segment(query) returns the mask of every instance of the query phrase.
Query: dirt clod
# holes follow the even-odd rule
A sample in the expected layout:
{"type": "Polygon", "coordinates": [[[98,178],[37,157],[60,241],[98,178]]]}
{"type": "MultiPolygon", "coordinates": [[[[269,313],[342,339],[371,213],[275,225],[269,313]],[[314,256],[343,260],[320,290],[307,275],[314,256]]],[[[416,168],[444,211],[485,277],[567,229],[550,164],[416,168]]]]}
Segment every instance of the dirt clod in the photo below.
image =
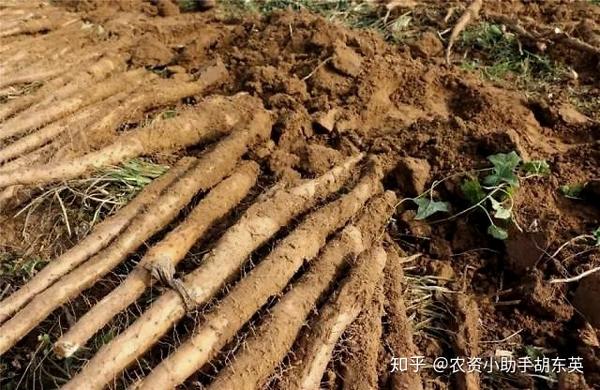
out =
{"type": "Polygon", "coordinates": [[[421,35],[421,36],[416,42],[411,45],[412,50],[415,55],[427,58],[434,57],[440,55],[443,51],[444,47],[437,34],[431,31],[427,31],[421,35]]]}
{"type": "Polygon", "coordinates": [[[533,267],[539,262],[540,258],[544,255],[544,251],[547,245],[546,236],[540,232],[529,233],[525,232],[514,232],[506,242],[506,247],[508,259],[508,263],[510,267],[515,273],[520,274],[533,267]]]}
{"type": "Polygon", "coordinates": [[[399,186],[408,196],[417,196],[424,192],[426,185],[429,181],[430,177],[431,168],[427,160],[411,157],[401,157],[394,172],[394,173],[399,186]]]}
{"type": "Polygon", "coordinates": [[[179,14],[180,12],[179,8],[176,3],[172,0],[158,0],[156,4],[158,10],[158,14],[161,16],[171,16],[179,14]]]}
{"type": "Polygon", "coordinates": [[[596,329],[600,329],[600,300],[598,299],[600,292],[600,273],[595,273],[582,280],[577,288],[573,302],[575,306],[596,329]]]}
{"type": "Polygon", "coordinates": [[[558,390],[586,390],[591,389],[587,384],[583,376],[579,373],[575,373],[561,372],[558,377],[558,390]]]}
{"type": "Polygon", "coordinates": [[[344,74],[350,76],[357,76],[361,70],[362,60],[359,54],[352,49],[348,47],[342,43],[338,41],[336,42],[332,61],[332,65],[335,69],[344,74]]]}
{"type": "Polygon", "coordinates": [[[132,62],[137,65],[151,64],[152,65],[165,65],[170,63],[173,55],[171,51],[161,42],[150,36],[145,36],[140,39],[132,53],[132,62]]]}

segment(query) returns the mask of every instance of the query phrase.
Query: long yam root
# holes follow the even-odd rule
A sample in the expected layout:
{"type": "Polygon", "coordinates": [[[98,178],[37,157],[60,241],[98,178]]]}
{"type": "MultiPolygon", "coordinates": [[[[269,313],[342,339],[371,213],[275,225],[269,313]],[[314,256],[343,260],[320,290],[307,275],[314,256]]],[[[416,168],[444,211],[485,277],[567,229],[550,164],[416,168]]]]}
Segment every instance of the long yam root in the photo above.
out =
{"type": "Polygon", "coordinates": [[[193,165],[195,158],[182,158],[176,165],[143,189],[136,197],[113,216],[97,225],[91,233],[78,244],[50,263],[36,274],[32,279],[13,294],[0,302],[0,323],[5,321],[18,310],[35,296],[47,288],[61,277],[69,272],[86,260],[105,247],[128,226],[132,219],[146,207],[157,199],[161,192],[174,182],[181,175],[193,165]]]}
{"type": "MultiPolygon", "coordinates": [[[[12,160],[0,166],[0,172],[6,172],[15,170],[22,167],[33,165],[40,165],[48,161],[53,154],[60,148],[61,140],[56,140],[51,143],[36,150],[28,154],[23,155],[12,160]]],[[[6,208],[17,207],[29,197],[27,196],[21,196],[26,189],[24,185],[12,185],[0,190],[0,212],[6,208]]]]}
{"type": "Polygon", "coordinates": [[[124,58],[117,56],[108,56],[97,60],[93,58],[94,63],[86,67],[86,69],[73,74],[68,73],[55,78],[49,81],[38,90],[29,95],[19,97],[0,106],[0,120],[4,120],[26,109],[31,106],[36,105],[35,109],[46,107],[50,104],[63,101],[82,89],[93,83],[102,81],[112,73],[124,70],[126,65],[124,58]]]}
{"type": "Polygon", "coordinates": [[[102,140],[106,139],[109,134],[114,133],[118,126],[125,121],[136,120],[142,116],[144,112],[155,107],[173,104],[186,97],[202,94],[211,88],[220,84],[227,79],[228,72],[220,60],[208,67],[202,72],[198,81],[175,83],[170,80],[159,79],[154,83],[137,91],[129,98],[124,100],[116,109],[103,112],[102,118],[98,122],[76,134],[70,142],[76,150],[87,150],[95,145],[97,139],[102,140]]]}
{"type": "Polygon", "coordinates": [[[600,56],[600,48],[570,35],[566,32],[559,29],[537,23],[530,23],[529,29],[526,29],[517,18],[512,18],[502,14],[492,13],[487,13],[486,16],[497,23],[505,25],[509,29],[521,37],[535,44],[540,51],[544,51],[549,44],[561,43],[574,49],[587,52],[593,55],[600,56]]]}
{"type": "Polygon", "coordinates": [[[105,110],[113,111],[118,108],[119,102],[127,97],[128,93],[124,92],[101,102],[101,107],[90,106],[78,112],[73,115],[54,122],[12,143],[0,150],[0,163],[4,162],[34,150],[54,140],[68,130],[72,134],[93,125],[94,121],[103,120],[97,115],[105,110]]]}
{"type": "Polygon", "coordinates": [[[75,19],[65,22],[60,23],[52,18],[47,18],[43,19],[35,19],[26,21],[15,27],[1,31],[0,32],[0,37],[7,37],[16,35],[29,34],[33,34],[46,31],[52,30],[69,25],[78,21],[80,19],[75,19]]]}
{"type": "MultiPolygon", "coordinates": [[[[453,336],[451,341],[455,356],[476,357],[480,355],[480,313],[477,302],[472,295],[458,293],[460,294],[454,294],[448,299],[449,307],[452,307],[453,316],[449,328],[453,336]]],[[[480,374],[476,371],[458,372],[455,378],[455,382],[457,390],[478,390],[481,388],[480,383],[480,374]]]]}
{"type": "Polygon", "coordinates": [[[251,115],[253,111],[261,110],[261,102],[245,94],[238,94],[231,98],[219,97],[209,98],[193,109],[186,111],[179,116],[171,119],[155,122],[149,126],[134,130],[121,136],[112,144],[99,150],[69,161],[62,161],[44,166],[35,166],[27,169],[4,172],[0,172],[0,188],[18,184],[41,184],[59,180],[71,179],[82,175],[91,169],[109,165],[116,165],[129,159],[162,151],[174,151],[200,143],[212,140],[223,134],[231,132],[235,126],[251,115]]]}
{"type": "Polygon", "coordinates": [[[346,351],[341,363],[343,367],[340,374],[343,384],[343,389],[352,390],[375,389],[379,388],[378,360],[383,332],[382,322],[383,310],[383,280],[380,279],[371,298],[367,300],[356,320],[350,324],[346,332],[349,338],[344,340],[342,348],[346,351]]]}
{"type": "Polygon", "coordinates": [[[114,77],[96,86],[91,93],[86,90],[78,93],[66,99],[58,104],[54,104],[42,107],[40,110],[34,110],[25,112],[20,115],[13,117],[0,125],[0,140],[4,140],[12,137],[18,136],[52,122],[76,111],[79,109],[107,98],[113,95],[127,90],[131,91],[141,84],[156,77],[156,76],[143,69],[137,69],[114,77]]]}
{"type": "MultiPolygon", "coordinates": [[[[226,80],[228,72],[221,60],[202,71],[199,81],[191,82],[175,83],[170,80],[159,79],[149,87],[144,87],[122,99],[118,97],[126,93],[111,97],[105,101],[111,104],[103,104],[98,113],[94,115],[94,122],[85,127],[79,120],[75,121],[75,117],[86,114],[79,112],[68,119],[68,123],[79,122],[76,129],[69,128],[69,143],[72,149],[79,152],[92,149],[99,141],[103,141],[114,135],[119,125],[125,121],[136,120],[141,117],[145,111],[158,106],[173,104],[186,97],[200,94],[226,80]]],[[[61,133],[65,130],[60,120],[19,140],[0,151],[0,156],[7,154],[15,155],[16,150],[30,149],[35,146],[42,144],[57,133],[61,133]]],[[[86,110],[96,109],[91,107],[86,110]]]]}
{"type": "Polygon", "coordinates": [[[381,277],[387,258],[385,250],[379,246],[362,254],[337,292],[321,310],[315,324],[311,325],[311,330],[303,335],[298,343],[299,347],[294,360],[290,369],[285,372],[281,381],[286,389],[294,390],[298,389],[307,390],[318,389],[324,372],[331,357],[332,352],[339,339],[348,326],[354,321],[373,294],[376,286],[381,277]]]}
{"type": "Polygon", "coordinates": [[[252,162],[243,164],[228,178],[224,180],[209,192],[191,212],[186,219],[157,244],[151,247],[129,276],[114,290],[100,301],[55,343],[55,352],[62,357],[69,357],[84,344],[100,329],[116,315],[138,299],[151,284],[152,278],[150,271],[143,267],[146,263],[157,261],[168,266],[166,272],[173,269],[185,256],[192,247],[209,229],[213,224],[225,215],[242,200],[255,183],[258,175],[258,165],[252,162]]]}
{"type": "MultiPolygon", "coordinates": [[[[413,330],[410,322],[407,316],[405,302],[402,293],[404,290],[404,280],[402,264],[405,259],[403,253],[398,253],[399,247],[393,245],[386,249],[388,259],[384,272],[384,288],[385,294],[384,309],[387,316],[388,328],[383,340],[391,352],[392,356],[413,356],[417,355],[417,349],[413,340],[413,330]]],[[[403,390],[408,389],[423,390],[423,384],[419,373],[412,370],[404,372],[398,372],[391,375],[389,380],[391,390],[403,390]]],[[[385,241],[391,241],[391,239],[385,241]]]]}
{"type": "MultiPolygon", "coordinates": [[[[203,323],[194,330],[193,335],[172,354],[161,362],[141,384],[140,389],[159,389],[172,388],[178,385],[209,361],[268,300],[272,296],[281,292],[304,263],[312,260],[326,243],[327,238],[336,230],[345,225],[363,206],[373,194],[380,190],[380,174],[374,170],[370,172],[347,194],[312,213],[295,229],[276,246],[267,257],[260,262],[251,272],[238,282],[213,311],[206,315],[203,323]]],[[[198,285],[194,279],[188,277],[185,282],[186,288],[193,288],[198,285]]]]}
{"type": "Polygon", "coordinates": [[[451,51],[454,44],[458,38],[460,34],[467,26],[471,21],[477,18],[481,9],[483,4],[483,0],[473,0],[472,2],[461,16],[451,32],[446,50],[446,62],[450,64],[451,51]]]}
{"type": "Polygon", "coordinates": [[[143,213],[137,216],[126,230],[108,247],[59,280],[46,290],[35,297],[26,306],[0,327],[0,355],[4,353],[55,309],[68,300],[75,297],[109,272],[142,244],[147,239],[161,230],[178,215],[181,209],[188,204],[196,193],[208,189],[216,184],[233,170],[237,162],[250,146],[265,139],[270,135],[271,121],[269,114],[263,110],[255,113],[247,127],[232,134],[216,145],[211,151],[207,153],[175,183],[166,191],[143,213]]]}
{"type": "Polygon", "coordinates": [[[323,296],[332,285],[349,258],[354,258],[367,249],[378,239],[394,209],[396,198],[392,192],[387,192],[369,202],[357,221],[346,226],[338,236],[328,242],[322,253],[309,269],[292,287],[274,307],[269,310],[267,317],[244,343],[245,347],[237,352],[234,359],[219,373],[211,388],[218,389],[234,389],[247,390],[260,388],[271,373],[287,354],[313,308],[317,305],[319,298],[323,296]]]}
{"type": "Polygon", "coordinates": [[[43,81],[59,75],[65,72],[65,70],[60,68],[53,68],[55,69],[43,70],[34,73],[12,76],[14,77],[5,77],[0,83],[0,88],[4,88],[18,84],[23,84],[43,81]]]}
{"type": "MultiPolygon", "coordinates": [[[[359,155],[348,160],[319,177],[289,189],[281,188],[251,206],[237,223],[225,232],[216,245],[203,259],[201,266],[185,279],[194,283],[193,300],[197,304],[208,301],[230,278],[236,274],[249,255],[285,226],[295,217],[310,209],[319,200],[339,190],[363,156],[359,155]]],[[[101,388],[160,339],[167,330],[186,313],[185,303],[177,292],[169,291],[162,296],[133,324],[111,342],[103,347],[81,372],[68,386],[75,388],[83,384],[89,385],[88,379],[93,377],[97,387],[101,388]],[[106,365],[98,366],[96,362],[111,362],[106,365]]],[[[148,263],[147,267],[154,270],[159,264],[148,263]]],[[[188,292],[193,293],[189,287],[188,292]]]]}

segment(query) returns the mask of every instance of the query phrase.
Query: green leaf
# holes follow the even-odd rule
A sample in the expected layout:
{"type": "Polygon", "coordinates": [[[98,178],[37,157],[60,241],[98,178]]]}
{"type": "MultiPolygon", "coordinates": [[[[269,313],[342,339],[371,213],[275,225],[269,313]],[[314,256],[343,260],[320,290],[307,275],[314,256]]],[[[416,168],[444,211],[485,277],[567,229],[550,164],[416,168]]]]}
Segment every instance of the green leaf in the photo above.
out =
{"type": "Polygon", "coordinates": [[[499,37],[503,36],[503,33],[499,25],[495,24],[491,24],[489,28],[489,30],[491,34],[496,36],[499,37]]]}
{"type": "Polygon", "coordinates": [[[528,161],[523,163],[522,168],[526,173],[530,174],[546,176],[550,174],[550,167],[545,160],[534,160],[528,161]]]}
{"type": "Polygon", "coordinates": [[[507,154],[501,153],[489,156],[488,159],[493,165],[493,173],[490,175],[484,178],[484,184],[488,186],[497,186],[503,182],[507,183],[511,186],[518,187],[519,185],[518,177],[514,172],[522,160],[516,152],[513,151],[507,154]]]}
{"type": "Polygon", "coordinates": [[[513,171],[519,164],[522,161],[520,157],[515,151],[510,151],[512,152],[506,154],[504,153],[500,153],[493,155],[488,156],[487,159],[492,163],[495,168],[505,168],[513,171]]]}
{"type": "Polygon", "coordinates": [[[474,179],[469,179],[464,181],[461,185],[461,190],[466,199],[472,204],[477,204],[486,197],[486,194],[482,188],[478,180],[474,179]]]}
{"type": "Polygon", "coordinates": [[[438,201],[434,201],[428,198],[417,198],[412,200],[418,207],[417,213],[415,217],[416,220],[422,220],[427,218],[437,212],[449,212],[449,204],[446,202],[438,201]]]}
{"type": "Polygon", "coordinates": [[[597,228],[597,229],[592,232],[592,234],[595,238],[596,239],[596,243],[595,246],[600,246],[600,227],[597,228]]]}
{"type": "Polygon", "coordinates": [[[571,185],[564,185],[559,188],[561,192],[565,197],[573,199],[579,199],[584,187],[582,184],[573,184],[571,185]]]}
{"type": "Polygon", "coordinates": [[[175,110],[167,110],[162,113],[162,118],[164,119],[168,119],[173,118],[177,116],[177,111],[175,110]]]}
{"type": "Polygon", "coordinates": [[[503,207],[499,207],[494,214],[494,217],[498,219],[506,220],[510,219],[512,215],[511,211],[503,207]]]}
{"type": "Polygon", "coordinates": [[[485,186],[495,187],[499,185],[504,182],[508,184],[513,187],[518,187],[519,185],[518,177],[515,173],[506,171],[498,174],[494,174],[486,176],[483,181],[485,186]]]}
{"type": "Polygon", "coordinates": [[[544,357],[544,354],[542,350],[534,346],[525,346],[524,350],[525,350],[526,355],[532,359],[530,360],[533,360],[544,357]]]}
{"type": "Polygon", "coordinates": [[[500,219],[505,220],[510,219],[512,215],[511,210],[505,208],[502,204],[492,197],[490,197],[490,200],[492,205],[492,209],[495,210],[494,217],[500,219]]]}
{"type": "Polygon", "coordinates": [[[500,240],[504,240],[508,238],[508,234],[506,230],[497,226],[492,224],[488,227],[487,232],[487,233],[495,238],[500,240]]]}

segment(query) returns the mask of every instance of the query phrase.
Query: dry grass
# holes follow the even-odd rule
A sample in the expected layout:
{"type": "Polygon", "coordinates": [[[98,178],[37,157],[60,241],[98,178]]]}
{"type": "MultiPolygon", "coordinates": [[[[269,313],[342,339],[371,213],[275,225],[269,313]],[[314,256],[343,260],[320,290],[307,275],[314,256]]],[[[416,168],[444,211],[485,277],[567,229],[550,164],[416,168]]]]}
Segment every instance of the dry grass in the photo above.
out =
{"type": "Polygon", "coordinates": [[[71,180],[44,188],[40,193],[16,213],[15,217],[25,214],[24,233],[28,231],[30,218],[36,210],[44,209],[46,213],[59,214],[69,237],[75,235],[79,237],[84,236],[96,223],[117,210],[129,201],[146,185],[166,171],[168,167],[145,160],[135,159],[119,166],[105,168],[97,172],[88,178],[71,180]]]}

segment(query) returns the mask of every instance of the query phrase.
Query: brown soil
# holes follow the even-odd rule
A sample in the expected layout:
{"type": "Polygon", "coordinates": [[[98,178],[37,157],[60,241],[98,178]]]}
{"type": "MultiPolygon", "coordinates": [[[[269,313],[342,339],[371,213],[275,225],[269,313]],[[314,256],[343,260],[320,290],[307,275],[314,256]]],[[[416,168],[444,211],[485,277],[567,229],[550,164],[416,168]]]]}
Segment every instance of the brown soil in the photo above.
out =
{"type": "MultiPolygon", "coordinates": [[[[259,184],[191,253],[204,254],[255,200],[319,175],[362,151],[384,167],[383,187],[403,199],[421,194],[436,181],[450,175],[488,167],[487,155],[515,150],[524,160],[545,159],[551,168],[549,176],[524,179],[514,195],[514,214],[520,228],[511,227],[506,242],[486,235],[487,217],[477,210],[446,221],[436,214],[425,221],[415,220],[415,208],[409,200],[401,201],[384,232],[372,244],[377,247],[386,235],[387,264],[375,294],[339,342],[323,379],[323,387],[412,389],[481,388],[592,388],[600,386],[600,325],[598,300],[600,273],[569,283],[550,283],[554,279],[573,276],[600,265],[600,253],[591,239],[572,242],[553,255],[565,242],[599,228],[600,115],[595,109],[582,113],[573,99],[592,105],[600,98],[599,57],[557,40],[542,47],[523,38],[524,48],[559,62],[578,76],[545,83],[542,93],[522,92],[515,84],[491,82],[457,65],[464,50],[456,43],[452,65],[444,64],[444,45],[437,33],[453,26],[467,2],[457,2],[449,20],[444,21],[449,6],[434,1],[399,2],[389,14],[395,17],[409,11],[417,25],[407,42],[389,44],[375,31],[350,29],[308,12],[278,11],[266,15],[233,13],[220,5],[202,12],[184,13],[170,0],[19,2],[7,0],[0,3],[0,25],[20,26],[21,31],[0,35],[0,133],[0,177],[9,171],[24,176],[28,168],[48,167],[112,145],[145,125],[157,126],[163,139],[148,142],[159,145],[148,158],[171,165],[182,155],[203,156],[215,147],[200,145],[172,148],[167,126],[155,125],[174,110],[174,124],[198,117],[194,110],[208,97],[249,93],[268,110],[273,122],[269,140],[234,152],[261,165],[259,184]],[[508,350],[515,356],[583,357],[584,375],[552,375],[548,380],[523,374],[507,378],[484,374],[442,375],[426,368],[417,373],[390,373],[390,358],[423,354],[429,363],[437,356],[489,357],[508,350]],[[45,131],[54,135],[18,154],[8,150],[22,139],[45,131]],[[578,184],[585,185],[576,197],[565,197],[558,188],[578,184]],[[107,69],[90,68],[101,59],[112,62],[107,69]],[[403,253],[422,256],[401,264],[403,253]],[[65,128],[47,130],[54,123],[65,128]]],[[[104,330],[73,361],[52,358],[51,344],[130,271],[146,248],[137,244],[122,256],[129,258],[88,289],[54,312],[0,358],[0,388],[55,388],[73,377],[87,360],[147,309],[158,292],[156,285],[104,330]]],[[[41,181],[35,185],[0,187],[0,300],[17,290],[42,266],[81,241],[91,229],[75,216],[77,204],[41,208],[17,215],[18,211],[51,183],[41,181]],[[40,259],[29,272],[14,271],[30,259],[40,259]],[[73,216],[69,230],[61,221],[64,214],[73,216]]],[[[600,7],[584,2],[532,2],[516,1],[486,1],[479,17],[485,20],[499,14],[519,18],[526,27],[540,31],[552,25],[598,48],[600,7]]],[[[288,281],[257,301],[254,316],[210,362],[183,384],[188,388],[209,385],[274,306],[288,281]]],[[[197,321],[188,315],[134,366],[112,382],[114,388],[126,386],[145,376],[190,335],[197,321]]],[[[257,249],[232,284],[212,298],[226,300],[227,294],[300,223],[300,215],[257,249]]],[[[452,177],[435,188],[434,197],[450,202],[452,214],[470,206],[460,188],[462,178],[452,177]]],[[[190,209],[174,210],[172,225],[157,227],[147,246],[158,241],[184,218],[190,209]]],[[[294,346],[267,382],[276,387],[294,356],[294,346]]],[[[199,262],[189,255],[177,269],[177,275],[193,270],[199,262]]],[[[310,203],[316,214],[339,194],[310,203]]],[[[313,265],[305,263],[290,282],[292,286],[313,265]]],[[[315,321],[325,297],[321,297],[306,322],[315,321]]],[[[254,119],[247,107],[239,106],[241,120],[254,119]]],[[[320,239],[319,248],[339,226],[334,224],[320,239]]],[[[361,169],[356,168],[351,181],[342,192],[350,192],[361,169]]],[[[331,271],[331,287],[345,275],[331,271]]],[[[212,304],[196,308],[199,314],[211,312],[212,304]]],[[[328,222],[311,221],[322,229],[328,222]]],[[[238,160],[232,155],[227,170],[238,160]]]]}

